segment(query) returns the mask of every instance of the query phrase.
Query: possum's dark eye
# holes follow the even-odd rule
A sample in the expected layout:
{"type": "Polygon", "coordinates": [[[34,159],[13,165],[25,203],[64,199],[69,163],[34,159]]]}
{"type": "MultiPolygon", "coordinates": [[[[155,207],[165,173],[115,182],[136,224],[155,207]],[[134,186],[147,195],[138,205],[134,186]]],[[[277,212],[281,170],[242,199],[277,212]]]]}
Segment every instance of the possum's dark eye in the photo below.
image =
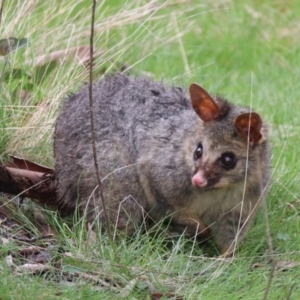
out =
{"type": "Polygon", "coordinates": [[[194,159],[196,160],[202,157],[203,149],[203,147],[201,143],[199,143],[194,153],[194,159]]]}
{"type": "Polygon", "coordinates": [[[236,158],[234,154],[230,152],[227,152],[223,153],[220,159],[222,166],[225,170],[233,169],[236,163],[236,158]]]}

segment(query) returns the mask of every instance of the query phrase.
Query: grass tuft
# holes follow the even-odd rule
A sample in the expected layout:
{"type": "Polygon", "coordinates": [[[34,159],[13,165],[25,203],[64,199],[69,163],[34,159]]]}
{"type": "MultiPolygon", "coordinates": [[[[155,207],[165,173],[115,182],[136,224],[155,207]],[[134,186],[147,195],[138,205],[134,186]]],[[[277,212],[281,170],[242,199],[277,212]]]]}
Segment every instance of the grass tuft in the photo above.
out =
{"type": "MultiPolygon", "coordinates": [[[[234,103],[251,106],[270,124],[272,149],[272,181],[267,203],[274,254],[281,265],[276,268],[269,292],[269,299],[299,299],[300,291],[298,286],[300,255],[299,249],[300,171],[298,131],[300,127],[299,109],[300,87],[299,13],[298,1],[220,0],[216,1],[176,0],[167,1],[151,0],[118,1],[98,1],[96,14],[94,78],[101,78],[105,73],[127,68],[130,73],[147,75],[170,84],[177,84],[187,87],[190,82],[198,82],[211,92],[223,95],[234,103]]],[[[83,219],[75,215],[73,225],[52,212],[40,210],[56,234],[53,238],[40,240],[31,243],[18,239],[42,235],[35,218],[36,206],[29,202],[20,211],[8,195],[1,195],[2,203],[10,201],[11,209],[6,215],[18,224],[12,228],[1,215],[4,206],[0,203],[0,299],[120,299],[151,299],[150,294],[156,291],[168,297],[190,299],[263,299],[271,268],[266,236],[264,214],[260,212],[243,245],[239,247],[233,262],[217,258],[217,250],[210,244],[199,245],[183,236],[170,239],[164,225],[160,224],[146,233],[141,228],[132,239],[120,239],[113,245],[100,229],[94,231],[86,227],[83,219]],[[21,271],[17,268],[25,264],[24,257],[15,253],[31,245],[50,254],[49,269],[32,274],[28,269],[21,271]]],[[[78,90],[88,80],[87,61],[73,48],[89,45],[91,3],[83,1],[60,0],[50,5],[47,1],[18,0],[5,2],[1,18],[0,39],[12,37],[29,39],[28,45],[0,58],[0,157],[3,163],[10,153],[53,167],[52,137],[55,119],[60,106],[67,95],[78,90]],[[38,66],[41,55],[49,62],[38,66]],[[59,57],[51,60],[51,54],[62,51],[59,57]],[[23,71],[12,77],[14,68],[23,71]]]]}

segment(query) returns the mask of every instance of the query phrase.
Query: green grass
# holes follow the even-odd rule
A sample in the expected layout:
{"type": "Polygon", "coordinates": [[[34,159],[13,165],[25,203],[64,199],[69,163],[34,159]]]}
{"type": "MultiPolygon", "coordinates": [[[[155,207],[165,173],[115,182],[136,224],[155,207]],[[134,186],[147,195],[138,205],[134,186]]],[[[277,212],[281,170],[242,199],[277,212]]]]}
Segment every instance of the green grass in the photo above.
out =
{"type": "MultiPolygon", "coordinates": [[[[185,86],[195,81],[212,93],[221,94],[234,103],[252,106],[271,125],[272,161],[272,186],[267,201],[273,247],[278,261],[290,261],[296,265],[300,263],[299,240],[300,229],[299,206],[300,175],[299,144],[300,115],[299,108],[300,91],[299,4],[296,0],[260,1],[256,0],[182,1],[170,1],[163,7],[164,1],[153,1],[151,6],[147,1],[98,1],[96,24],[95,49],[105,51],[96,61],[95,77],[100,77],[103,69],[112,72],[126,64],[134,74],[146,74],[156,79],[185,86]]],[[[255,224],[231,263],[204,256],[207,251],[182,237],[177,240],[165,241],[164,234],[139,234],[131,241],[122,241],[113,246],[107,240],[106,236],[99,237],[95,243],[88,245],[82,223],[69,230],[62,220],[49,216],[59,233],[58,243],[63,250],[56,247],[53,251],[55,259],[61,259],[61,266],[70,272],[78,269],[98,274],[102,279],[111,278],[110,286],[106,288],[78,279],[68,284],[63,275],[53,271],[37,276],[26,274],[19,275],[5,263],[5,256],[19,248],[14,242],[0,246],[0,299],[120,299],[121,295],[125,295],[124,299],[150,299],[147,280],[160,292],[170,291],[187,299],[262,299],[267,286],[271,267],[265,231],[265,216],[260,212],[255,224]],[[126,294],[124,288],[136,277],[139,282],[126,294]],[[65,252],[71,252],[73,257],[66,257],[65,252]]],[[[29,96],[25,99],[16,96],[16,87],[25,86],[25,78],[0,83],[0,159],[5,160],[8,154],[18,155],[49,166],[53,165],[52,141],[53,125],[60,105],[67,94],[78,89],[87,76],[85,69],[75,59],[63,65],[58,64],[40,83],[33,80],[29,96]]],[[[15,37],[29,39],[29,46],[9,55],[9,68],[23,69],[34,76],[36,68],[33,61],[37,56],[77,46],[88,45],[90,28],[90,7],[87,0],[76,3],[70,0],[53,1],[51,5],[46,1],[5,1],[0,30],[0,38],[15,37]]],[[[290,299],[300,299],[299,285],[300,269],[294,265],[286,270],[276,269],[269,293],[269,299],[287,299],[290,291],[294,286],[290,299]]],[[[2,71],[5,60],[1,56],[0,67],[2,71]]],[[[32,230],[32,225],[22,223],[26,227],[32,230]]]]}

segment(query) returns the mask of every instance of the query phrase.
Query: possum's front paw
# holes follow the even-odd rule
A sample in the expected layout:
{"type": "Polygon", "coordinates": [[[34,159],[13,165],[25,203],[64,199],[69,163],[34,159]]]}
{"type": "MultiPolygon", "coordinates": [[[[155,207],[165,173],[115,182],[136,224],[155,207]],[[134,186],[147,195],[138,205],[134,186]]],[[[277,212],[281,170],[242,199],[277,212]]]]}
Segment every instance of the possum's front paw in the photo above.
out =
{"type": "Polygon", "coordinates": [[[188,214],[187,215],[181,214],[182,215],[177,215],[172,221],[172,226],[176,231],[181,232],[185,232],[188,236],[192,237],[203,238],[207,238],[211,237],[211,232],[210,228],[205,225],[198,217],[194,215],[188,214]]]}
{"type": "Polygon", "coordinates": [[[220,257],[223,258],[229,258],[233,257],[236,249],[236,242],[234,241],[232,241],[226,244],[227,245],[222,245],[220,248],[220,257]]]}

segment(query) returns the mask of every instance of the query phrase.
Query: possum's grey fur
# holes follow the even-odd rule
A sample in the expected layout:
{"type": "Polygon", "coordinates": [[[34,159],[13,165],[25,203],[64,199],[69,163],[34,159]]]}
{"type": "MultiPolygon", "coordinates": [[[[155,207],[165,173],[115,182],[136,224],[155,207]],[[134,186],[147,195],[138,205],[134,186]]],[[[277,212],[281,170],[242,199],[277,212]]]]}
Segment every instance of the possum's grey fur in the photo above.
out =
{"type": "MultiPolygon", "coordinates": [[[[263,191],[269,180],[269,154],[267,142],[267,129],[264,123],[262,130],[263,139],[250,149],[237,133],[233,123],[235,118],[250,109],[235,106],[218,97],[214,99],[220,109],[224,106],[224,115],[219,120],[207,123],[203,122],[195,112],[183,89],[176,87],[168,87],[145,78],[130,77],[122,74],[115,74],[106,77],[93,85],[95,125],[95,137],[99,169],[103,183],[105,201],[112,223],[130,235],[143,220],[144,215],[148,214],[156,221],[169,215],[179,230],[187,230],[188,235],[205,234],[211,229],[222,252],[227,251],[235,238],[238,225],[243,227],[240,237],[242,239],[256,210],[257,203],[264,199],[263,191]],[[204,190],[192,186],[191,179],[200,164],[195,161],[194,152],[200,142],[203,144],[203,160],[211,161],[213,175],[204,190]],[[217,164],[219,157],[224,151],[233,151],[237,156],[236,168],[227,172],[217,164]]],[[[86,211],[91,220],[99,213],[99,221],[103,220],[102,205],[96,189],[97,183],[92,153],[88,86],[67,99],[57,120],[54,134],[55,148],[55,171],[60,210],[66,213],[73,212],[78,204],[82,212],[86,211]]]]}

